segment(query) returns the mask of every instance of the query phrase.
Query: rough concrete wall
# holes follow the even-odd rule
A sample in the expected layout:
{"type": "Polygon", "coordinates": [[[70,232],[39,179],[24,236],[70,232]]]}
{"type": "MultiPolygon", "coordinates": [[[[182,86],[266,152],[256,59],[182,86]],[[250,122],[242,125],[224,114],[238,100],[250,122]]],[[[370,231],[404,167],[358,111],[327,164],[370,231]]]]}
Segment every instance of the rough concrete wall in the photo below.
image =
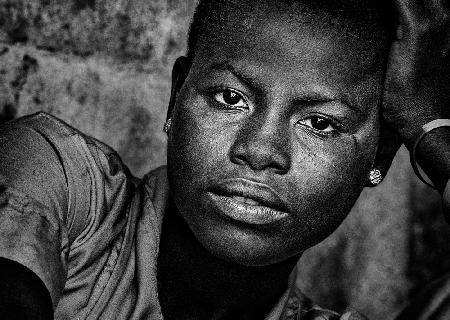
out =
{"type": "Polygon", "coordinates": [[[139,176],[165,162],[164,136],[161,132],[169,96],[171,65],[176,57],[184,53],[186,32],[195,0],[151,0],[70,0],[0,0],[0,121],[43,110],[54,114],[83,131],[107,143],[117,150],[134,173],[139,176]]]}
{"type": "MultiPolygon", "coordinates": [[[[0,122],[40,110],[54,114],[86,133],[106,142],[118,151],[127,164],[138,177],[165,161],[165,138],[161,131],[169,96],[170,69],[175,57],[184,52],[185,36],[195,0],[0,0],[0,122]]],[[[299,286],[323,306],[340,310],[351,306],[364,312],[372,319],[391,319],[419,288],[448,269],[450,230],[441,217],[439,197],[423,187],[414,176],[409,166],[407,152],[401,150],[386,181],[378,188],[365,191],[349,217],[337,232],[318,246],[309,250],[299,262],[299,286]]]]}

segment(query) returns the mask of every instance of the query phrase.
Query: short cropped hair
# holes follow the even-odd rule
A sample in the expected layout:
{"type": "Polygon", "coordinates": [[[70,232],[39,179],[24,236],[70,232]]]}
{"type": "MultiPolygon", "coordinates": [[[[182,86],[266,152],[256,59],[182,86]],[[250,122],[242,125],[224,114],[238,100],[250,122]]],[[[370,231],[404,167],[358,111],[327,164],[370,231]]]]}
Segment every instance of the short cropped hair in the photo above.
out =
{"type": "MultiPolygon", "coordinates": [[[[297,3],[303,4],[313,11],[323,11],[329,13],[334,17],[341,20],[351,21],[355,30],[370,41],[376,41],[384,49],[388,47],[395,34],[396,22],[394,16],[393,0],[267,0],[279,3],[282,5],[291,5],[297,3]]],[[[215,21],[216,24],[227,18],[221,12],[235,0],[200,0],[196,8],[190,27],[187,44],[187,57],[192,61],[195,55],[196,47],[209,21],[215,21]]],[[[253,0],[257,2],[261,0],[253,0]]]]}

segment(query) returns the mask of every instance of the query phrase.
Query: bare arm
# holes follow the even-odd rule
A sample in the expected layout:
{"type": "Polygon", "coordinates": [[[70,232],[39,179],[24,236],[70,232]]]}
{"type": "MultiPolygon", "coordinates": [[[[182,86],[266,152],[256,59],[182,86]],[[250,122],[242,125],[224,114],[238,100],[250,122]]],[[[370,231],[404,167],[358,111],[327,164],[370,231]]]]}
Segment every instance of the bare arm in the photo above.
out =
{"type": "MultiPolygon", "coordinates": [[[[384,117],[394,127],[410,152],[421,132],[423,125],[435,119],[450,119],[450,0],[395,0],[398,11],[399,19],[398,37],[392,46],[390,54],[386,77],[383,110],[384,117]]],[[[428,133],[418,145],[416,151],[417,161],[442,195],[445,215],[450,222],[450,142],[450,127],[442,127],[428,133]]],[[[415,319],[419,320],[432,319],[450,319],[450,275],[446,275],[432,283],[422,291],[396,319],[415,319]]]]}
{"type": "Polygon", "coordinates": [[[53,319],[53,310],[51,298],[43,282],[35,274],[25,267],[14,261],[0,258],[0,314],[2,319],[9,320],[15,319],[24,320],[32,319],[41,320],[46,320],[53,319]]]}
{"type": "MultiPolygon", "coordinates": [[[[383,114],[387,121],[394,127],[407,147],[411,149],[421,130],[422,126],[426,123],[439,118],[450,119],[450,2],[446,0],[395,0],[399,17],[399,26],[396,40],[393,44],[391,49],[385,83],[383,114]]],[[[426,135],[416,149],[418,162],[442,193],[450,177],[450,128],[442,127],[426,135]]]]}

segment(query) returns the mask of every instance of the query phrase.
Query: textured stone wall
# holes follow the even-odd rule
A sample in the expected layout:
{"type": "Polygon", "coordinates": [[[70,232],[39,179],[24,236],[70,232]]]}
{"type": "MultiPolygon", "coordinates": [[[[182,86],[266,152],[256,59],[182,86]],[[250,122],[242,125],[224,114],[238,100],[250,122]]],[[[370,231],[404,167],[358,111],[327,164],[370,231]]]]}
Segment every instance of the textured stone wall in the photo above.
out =
{"type": "MultiPolygon", "coordinates": [[[[0,122],[41,110],[54,114],[86,133],[106,142],[118,151],[133,173],[139,176],[165,162],[165,138],[161,131],[169,97],[171,65],[176,57],[184,52],[186,34],[190,17],[194,8],[194,0],[0,0],[0,122]]],[[[299,286],[323,306],[340,310],[351,306],[364,312],[372,319],[391,319],[418,289],[447,270],[450,265],[450,230],[441,217],[439,197],[422,186],[414,176],[409,165],[407,153],[401,150],[387,179],[380,187],[365,191],[350,215],[337,232],[318,246],[307,251],[299,264],[299,286]]]]}
{"type": "Polygon", "coordinates": [[[141,176],[150,169],[163,163],[165,158],[164,137],[161,131],[169,96],[171,65],[176,57],[184,52],[186,32],[194,6],[194,1],[173,0],[169,1],[153,0],[67,0],[0,0],[0,121],[43,110],[54,114],[83,131],[108,143],[120,153],[124,160],[136,175],[141,176]]]}

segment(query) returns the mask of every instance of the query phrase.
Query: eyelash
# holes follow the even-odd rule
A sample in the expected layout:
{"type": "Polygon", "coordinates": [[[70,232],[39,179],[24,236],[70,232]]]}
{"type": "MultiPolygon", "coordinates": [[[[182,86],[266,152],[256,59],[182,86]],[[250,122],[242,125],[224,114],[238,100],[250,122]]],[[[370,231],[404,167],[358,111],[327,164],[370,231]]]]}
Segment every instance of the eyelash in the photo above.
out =
{"type": "MultiPolygon", "coordinates": [[[[342,132],[343,130],[339,123],[333,119],[324,115],[315,114],[300,120],[295,123],[303,126],[312,133],[325,138],[331,136],[335,136],[342,132]],[[311,121],[314,119],[326,120],[328,122],[328,126],[331,126],[332,129],[328,131],[316,129],[312,125],[307,125],[301,122],[307,121],[311,121]]],[[[249,110],[248,101],[244,94],[237,90],[229,88],[219,88],[214,91],[211,95],[212,99],[217,103],[228,108],[238,110],[249,110]],[[235,106],[231,104],[225,102],[223,94],[227,92],[236,95],[243,102],[244,106],[235,106]],[[220,98],[220,94],[222,97],[220,98]]]]}
{"type": "Polygon", "coordinates": [[[212,99],[216,102],[223,106],[227,106],[227,108],[235,109],[240,110],[244,109],[247,110],[248,108],[248,100],[243,93],[240,92],[236,90],[228,88],[222,88],[215,90],[211,95],[212,99]],[[232,104],[226,103],[223,96],[226,93],[230,93],[235,95],[242,101],[244,105],[242,106],[236,106],[232,104]],[[219,95],[222,95],[222,98],[219,98],[219,95]]]}
{"type": "Polygon", "coordinates": [[[320,115],[316,114],[317,115],[312,115],[302,119],[296,122],[296,124],[303,126],[308,130],[313,133],[323,137],[335,136],[342,132],[343,130],[342,126],[333,119],[329,117],[324,115],[320,115]],[[331,130],[327,131],[314,128],[312,125],[307,125],[301,122],[307,121],[307,120],[311,121],[314,119],[318,119],[327,121],[328,124],[327,128],[331,126],[331,130]]]}

